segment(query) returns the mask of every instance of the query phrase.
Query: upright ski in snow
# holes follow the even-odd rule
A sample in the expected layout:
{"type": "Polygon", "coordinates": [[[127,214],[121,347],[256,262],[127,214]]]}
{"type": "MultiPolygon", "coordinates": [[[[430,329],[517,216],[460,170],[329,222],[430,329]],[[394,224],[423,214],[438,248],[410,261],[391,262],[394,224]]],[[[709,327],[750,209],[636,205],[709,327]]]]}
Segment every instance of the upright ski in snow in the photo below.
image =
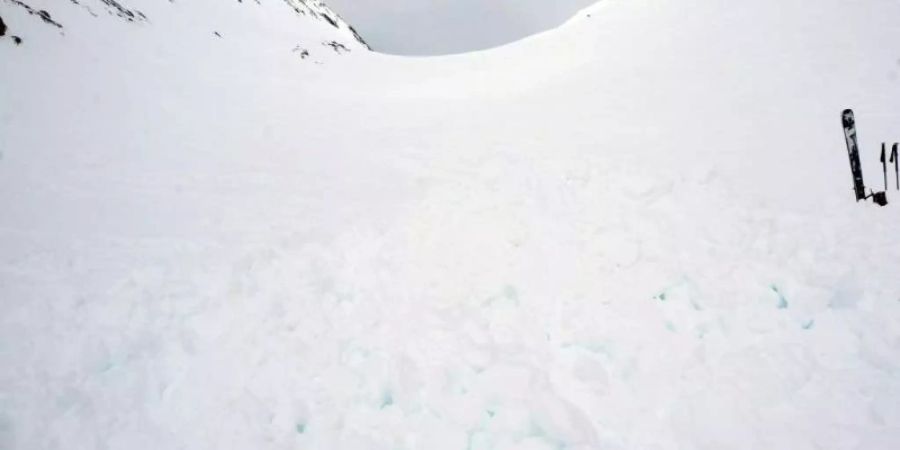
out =
{"type": "Polygon", "coordinates": [[[857,201],[866,199],[862,170],[860,162],[856,128],[854,114],[851,109],[845,109],[842,114],[842,120],[845,138],[847,145],[854,185],[854,189],[857,201]]]}

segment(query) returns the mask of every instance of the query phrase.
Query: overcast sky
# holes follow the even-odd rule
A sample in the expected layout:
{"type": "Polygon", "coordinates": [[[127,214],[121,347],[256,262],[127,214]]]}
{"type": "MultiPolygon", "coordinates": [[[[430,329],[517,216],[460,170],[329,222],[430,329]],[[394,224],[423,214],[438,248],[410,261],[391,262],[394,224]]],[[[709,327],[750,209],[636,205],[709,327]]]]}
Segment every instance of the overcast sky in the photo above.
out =
{"type": "Polygon", "coordinates": [[[424,55],[456,53],[492,47],[512,41],[557,26],[565,21],[579,10],[596,2],[596,0],[326,0],[327,4],[355,27],[374,49],[386,53],[424,55]]]}

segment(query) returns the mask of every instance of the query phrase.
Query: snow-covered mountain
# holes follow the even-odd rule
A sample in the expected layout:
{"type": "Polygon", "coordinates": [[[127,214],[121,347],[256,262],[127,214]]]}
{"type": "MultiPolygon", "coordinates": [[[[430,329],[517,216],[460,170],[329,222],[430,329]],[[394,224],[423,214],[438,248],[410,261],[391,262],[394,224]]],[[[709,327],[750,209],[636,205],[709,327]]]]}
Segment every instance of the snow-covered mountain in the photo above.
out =
{"type": "Polygon", "coordinates": [[[294,44],[306,51],[307,56],[324,45],[336,52],[368,47],[362,37],[337,14],[319,0],[179,0],[0,0],[8,29],[7,34],[22,46],[35,35],[50,33],[79,36],[86,35],[96,39],[89,41],[91,46],[101,46],[104,40],[119,40],[130,31],[110,22],[126,23],[129,28],[141,27],[158,38],[167,34],[183,41],[198,36],[225,39],[255,39],[265,35],[267,45],[274,45],[279,37],[287,45],[294,44]]]}
{"type": "Polygon", "coordinates": [[[855,108],[866,184],[883,190],[880,143],[900,141],[900,4],[893,0],[755,0],[604,0],[555,29],[497,49],[449,57],[405,58],[364,51],[348,31],[294,12],[281,1],[116,1],[144,20],[122,18],[100,3],[28,2],[37,16],[8,0],[0,0],[0,14],[9,31],[0,40],[0,448],[5,449],[734,449],[900,449],[900,193],[891,184],[888,207],[855,202],[841,122],[842,109],[855,108]],[[42,8],[62,29],[42,21],[42,8]],[[338,54],[331,40],[353,50],[338,54]]]}

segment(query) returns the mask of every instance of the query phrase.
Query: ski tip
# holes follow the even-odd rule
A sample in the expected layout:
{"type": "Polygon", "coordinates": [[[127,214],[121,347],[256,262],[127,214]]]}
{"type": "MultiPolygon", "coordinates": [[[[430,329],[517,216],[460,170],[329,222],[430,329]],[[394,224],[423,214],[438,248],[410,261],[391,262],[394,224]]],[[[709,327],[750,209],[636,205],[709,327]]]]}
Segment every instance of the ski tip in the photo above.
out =
{"type": "Polygon", "coordinates": [[[852,109],[845,109],[842,114],[841,119],[842,117],[842,123],[846,130],[855,127],[855,118],[852,109]]]}

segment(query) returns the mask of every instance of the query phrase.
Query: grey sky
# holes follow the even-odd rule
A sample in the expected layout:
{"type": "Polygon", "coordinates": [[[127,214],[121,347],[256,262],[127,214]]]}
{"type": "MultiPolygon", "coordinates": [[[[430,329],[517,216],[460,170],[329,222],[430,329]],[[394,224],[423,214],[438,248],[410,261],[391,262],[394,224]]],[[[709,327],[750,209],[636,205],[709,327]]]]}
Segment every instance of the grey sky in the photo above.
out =
{"type": "Polygon", "coordinates": [[[579,10],[596,2],[596,0],[325,0],[331,7],[356,28],[374,49],[385,53],[423,55],[457,53],[487,48],[503,44],[559,25],[579,10]]]}

